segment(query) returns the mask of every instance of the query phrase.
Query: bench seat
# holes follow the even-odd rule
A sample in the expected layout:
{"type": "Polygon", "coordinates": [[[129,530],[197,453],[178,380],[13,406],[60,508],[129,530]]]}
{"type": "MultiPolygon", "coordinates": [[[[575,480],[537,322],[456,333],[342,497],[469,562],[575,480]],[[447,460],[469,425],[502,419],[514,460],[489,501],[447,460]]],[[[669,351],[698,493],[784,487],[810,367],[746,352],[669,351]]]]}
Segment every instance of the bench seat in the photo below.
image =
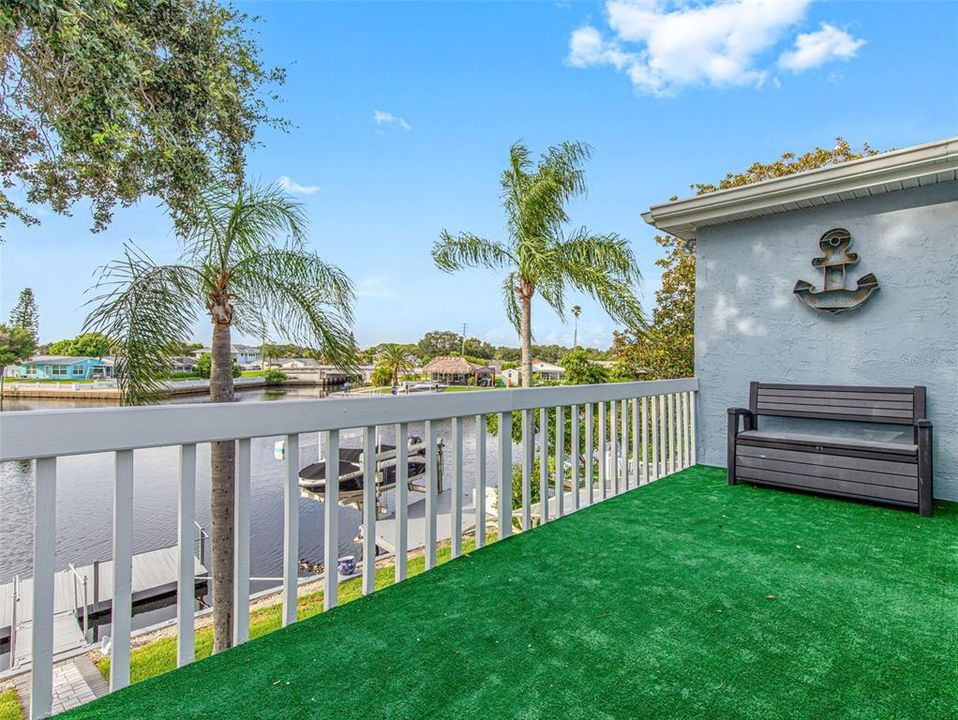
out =
{"type": "Polygon", "coordinates": [[[770,432],[754,430],[739,432],[738,437],[740,441],[753,441],[757,443],[782,443],[811,446],[832,447],[836,448],[870,450],[887,453],[916,456],[918,449],[917,444],[862,440],[832,436],[812,435],[783,432],[770,432]]]}
{"type": "Polygon", "coordinates": [[[751,383],[749,408],[729,408],[728,453],[729,483],[746,482],[757,485],[810,492],[912,508],[926,515],[932,512],[931,426],[925,416],[925,387],[910,388],[823,386],[795,386],[751,383]],[[836,420],[911,426],[913,442],[885,442],[842,436],[759,430],[758,419],[762,416],[802,418],[799,422],[836,420]]]}

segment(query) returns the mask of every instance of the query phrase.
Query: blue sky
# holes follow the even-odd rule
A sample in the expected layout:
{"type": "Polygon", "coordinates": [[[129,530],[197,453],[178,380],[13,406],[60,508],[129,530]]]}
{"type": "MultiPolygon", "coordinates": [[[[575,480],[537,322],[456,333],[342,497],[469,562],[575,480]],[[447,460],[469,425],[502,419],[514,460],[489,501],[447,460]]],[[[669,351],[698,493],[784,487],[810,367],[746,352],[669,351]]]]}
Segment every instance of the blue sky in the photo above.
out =
{"type": "MultiPolygon", "coordinates": [[[[955,135],[958,128],[958,4],[946,2],[732,2],[719,3],[533,2],[521,3],[240,3],[241,8],[264,19],[257,31],[268,63],[289,68],[278,112],[296,125],[288,135],[265,129],[249,159],[250,175],[266,180],[285,178],[309,211],[313,248],[351,274],[358,292],[356,332],[360,344],[414,340],[430,329],[461,329],[497,344],[518,344],[501,308],[500,275],[483,269],[447,276],[431,266],[430,247],[443,227],[503,238],[504,228],[497,183],[510,144],[521,137],[537,151],[565,139],[587,140],[595,149],[588,167],[589,195],[570,206],[573,224],[622,234],[632,242],[646,280],[639,292],[650,310],[659,280],[652,231],[640,218],[649,205],[688,194],[689,183],[714,181],[757,160],[774,160],[781,152],[831,144],[837,135],[884,150],[955,135]]],[[[0,311],[5,319],[22,287],[32,286],[40,303],[42,340],[74,336],[83,322],[85,294],[97,267],[119,255],[124,241],[132,238],[158,261],[175,260],[178,248],[165,215],[148,199],[133,209],[118,212],[110,229],[91,235],[89,209],[79,204],[71,219],[44,213],[39,228],[9,224],[2,252],[0,311]]],[[[614,325],[592,301],[581,299],[580,339],[590,345],[608,347],[614,325]]],[[[541,304],[534,307],[533,324],[538,342],[571,344],[572,329],[541,304]]],[[[209,341],[209,325],[200,323],[195,338],[209,341]]]]}

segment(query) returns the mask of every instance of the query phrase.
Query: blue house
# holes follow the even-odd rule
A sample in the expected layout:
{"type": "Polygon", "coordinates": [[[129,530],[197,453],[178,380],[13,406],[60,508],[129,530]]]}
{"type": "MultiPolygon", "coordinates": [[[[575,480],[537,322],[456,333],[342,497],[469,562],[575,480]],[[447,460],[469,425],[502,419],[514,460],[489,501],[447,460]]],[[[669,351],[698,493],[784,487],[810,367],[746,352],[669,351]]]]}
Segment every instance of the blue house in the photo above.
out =
{"type": "Polygon", "coordinates": [[[112,378],[114,374],[114,364],[112,360],[92,357],[48,356],[40,355],[20,363],[18,369],[18,377],[28,379],[48,379],[71,380],[112,378]]]}

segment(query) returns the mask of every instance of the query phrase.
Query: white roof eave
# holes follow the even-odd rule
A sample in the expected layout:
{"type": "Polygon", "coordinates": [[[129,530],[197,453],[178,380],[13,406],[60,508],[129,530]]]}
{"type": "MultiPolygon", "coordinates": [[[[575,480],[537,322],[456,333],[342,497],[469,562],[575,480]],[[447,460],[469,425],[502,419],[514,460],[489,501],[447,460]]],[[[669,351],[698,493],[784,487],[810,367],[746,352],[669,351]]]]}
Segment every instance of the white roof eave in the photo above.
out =
{"type": "Polygon", "coordinates": [[[888,192],[904,188],[956,180],[958,176],[958,136],[947,139],[881,154],[849,162],[676,201],[655,205],[642,216],[646,222],[663,231],[685,239],[695,238],[698,228],[729,222],[888,192]]]}

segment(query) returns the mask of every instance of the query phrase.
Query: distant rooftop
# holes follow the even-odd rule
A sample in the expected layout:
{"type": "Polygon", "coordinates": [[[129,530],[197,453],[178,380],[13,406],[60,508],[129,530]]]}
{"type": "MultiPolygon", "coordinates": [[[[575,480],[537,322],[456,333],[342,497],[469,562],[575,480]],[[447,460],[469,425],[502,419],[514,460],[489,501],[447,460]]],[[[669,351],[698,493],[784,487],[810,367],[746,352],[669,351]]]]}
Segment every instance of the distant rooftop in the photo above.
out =
{"type": "Polygon", "coordinates": [[[27,363],[57,365],[69,365],[86,362],[91,360],[100,362],[104,364],[111,364],[114,362],[110,359],[85,356],[40,355],[36,355],[22,362],[27,363]]]}

